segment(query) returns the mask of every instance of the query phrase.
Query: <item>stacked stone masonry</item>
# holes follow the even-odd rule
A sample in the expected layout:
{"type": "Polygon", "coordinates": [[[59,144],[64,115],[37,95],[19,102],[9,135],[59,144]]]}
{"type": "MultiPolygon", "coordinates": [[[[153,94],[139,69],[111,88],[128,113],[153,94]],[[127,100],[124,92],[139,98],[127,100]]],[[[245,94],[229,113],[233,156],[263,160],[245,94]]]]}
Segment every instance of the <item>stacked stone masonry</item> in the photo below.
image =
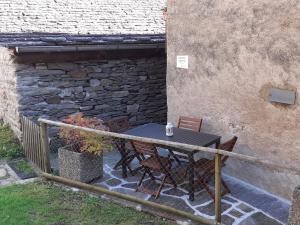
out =
{"type": "MultiPolygon", "coordinates": [[[[9,95],[17,94],[18,101],[14,101],[13,106],[13,110],[23,115],[31,118],[35,120],[41,116],[55,120],[60,120],[68,115],[78,112],[82,112],[87,116],[101,118],[105,120],[113,117],[128,116],[132,125],[150,122],[165,122],[166,118],[166,87],[165,76],[166,64],[165,57],[154,57],[152,58],[144,58],[132,60],[128,59],[72,62],[73,63],[50,63],[20,64],[15,65],[15,73],[11,73],[11,79],[16,79],[15,87],[3,88],[9,95]]],[[[1,117],[13,126],[14,130],[18,131],[19,127],[19,123],[11,123],[11,120],[18,121],[18,114],[11,114],[12,109],[7,102],[2,101],[1,105],[8,112],[1,117]]]]}
{"type": "Polygon", "coordinates": [[[162,9],[166,4],[166,0],[158,0],[154,1],[144,0],[125,0],[121,1],[117,0],[100,0],[96,1],[90,0],[34,0],[0,0],[0,7],[1,11],[0,16],[0,32],[9,33],[26,33],[37,32],[79,34],[156,34],[165,32],[165,25],[162,13],[162,9]]]}

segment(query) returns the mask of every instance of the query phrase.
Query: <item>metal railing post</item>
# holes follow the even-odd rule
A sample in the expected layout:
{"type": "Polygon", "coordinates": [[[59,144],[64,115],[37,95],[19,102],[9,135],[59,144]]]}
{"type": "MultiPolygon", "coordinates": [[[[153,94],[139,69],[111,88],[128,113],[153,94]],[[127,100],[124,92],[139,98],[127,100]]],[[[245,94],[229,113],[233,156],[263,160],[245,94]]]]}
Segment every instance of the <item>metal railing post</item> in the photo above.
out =
{"type": "Polygon", "coordinates": [[[43,122],[40,122],[40,129],[41,141],[41,145],[43,153],[44,169],[43,167],[44,172],[49,173],[51,172],[51,169],[49,155],[49,146],[48,133],[47,124],[43,122]]]}
{"type": "Polygon", "coordinates": [[[221,155],[219,154],[215,154],[215,218],[216,222],[221,223],[221,155]]]}

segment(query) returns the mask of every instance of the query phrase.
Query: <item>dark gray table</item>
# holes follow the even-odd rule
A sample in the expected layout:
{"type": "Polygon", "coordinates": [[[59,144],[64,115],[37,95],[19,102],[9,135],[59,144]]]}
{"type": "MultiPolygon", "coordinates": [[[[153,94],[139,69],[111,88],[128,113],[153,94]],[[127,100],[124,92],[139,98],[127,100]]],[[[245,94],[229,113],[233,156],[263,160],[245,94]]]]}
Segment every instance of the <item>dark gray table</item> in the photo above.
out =
{"type": "MultiPolygon", "coordinates": [[[[174,128],[174,135],[171,137],[166,137],[165,126],[163,125],[152,123],[142,125],[129,130],[125,132],[125,134],[137,136],[142,137],[175,142],[206,147],[210,146],[214,144],[219,145],[221,137],[216,135],[209,134],[201,132],[197,132],[189,130],[177,128],[174,128]]],[[[172,151],[176,151],[187,155],[189,162],[189,171],[188,169],[189,175],[189,198],[192,202],[194,199],[194,154],[198,152],[194,150],[176,149],[172,148],[172,151]]],[[[163,146],[159,146],[169,149],[171,148],[167,146],[163,146]]]]}

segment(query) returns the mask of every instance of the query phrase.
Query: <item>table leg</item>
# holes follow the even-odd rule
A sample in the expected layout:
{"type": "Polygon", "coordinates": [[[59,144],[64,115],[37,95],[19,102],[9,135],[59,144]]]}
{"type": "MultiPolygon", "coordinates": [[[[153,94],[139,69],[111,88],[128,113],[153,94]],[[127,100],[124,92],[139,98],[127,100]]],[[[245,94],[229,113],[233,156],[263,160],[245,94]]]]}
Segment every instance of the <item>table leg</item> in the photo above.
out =
{"type": "Polygon", "coordinates": [[[220,140],[219,138],[216,142],[216,148],[217,150],[220,144],[220,140]]]}
{"type": "Polygon", "coordinates": [[[188,170],[189,178],[189,199],[190,201],[194,201],[194,156],[192,153],[188,155],[189,163],[188,169],[189,171],[188,170]]]}
{"type": "MultiPolygon", "coordinates": [[[[122,174],[123,178],[127,178],[127,169],[126,160],[123,160],[122,163],[122,174]]],[[[125,149],[125,140],[122,139],[121,142],[121,146],[122,150],[126,150],[125,149]]],[[[121,156],[122,158],[125,157],[124,153],[125,155],[124,151],[122,151],[121,156]]]]}
{"type": "Polygon", "coordinates": [[[172,156],[178,164],[179,165],[181,165],[181,161],[179,159],[172,150],[168,149],[170,156],[172,156]]]}

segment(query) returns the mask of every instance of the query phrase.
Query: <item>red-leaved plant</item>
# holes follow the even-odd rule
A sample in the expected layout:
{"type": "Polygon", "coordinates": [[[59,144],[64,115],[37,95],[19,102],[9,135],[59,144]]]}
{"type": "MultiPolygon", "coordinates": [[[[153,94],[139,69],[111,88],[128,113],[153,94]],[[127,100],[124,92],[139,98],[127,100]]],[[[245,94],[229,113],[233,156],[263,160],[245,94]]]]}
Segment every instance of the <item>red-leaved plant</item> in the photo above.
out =
{"type": "MultiPolygon", "coordinates": [[[[112,147],[111,142],[109,138],[98,135],[94,133],[82,131],[77,129],[62,127],[60,130],[59,135],[65,142],[69,147],[70,145],[70,150],[77,152],[88,152],[92,154],[101,155],[105,151],[109,151],[112,147]]],[[[106,126],[104,125],[102,120],[95,118],[85,118],[82,113],[76,113],[78,114],[71,115],[62,121],[65,123],[78,126],[83,127],[91,128],[99,130],[108,130],[106,126]]]]}

